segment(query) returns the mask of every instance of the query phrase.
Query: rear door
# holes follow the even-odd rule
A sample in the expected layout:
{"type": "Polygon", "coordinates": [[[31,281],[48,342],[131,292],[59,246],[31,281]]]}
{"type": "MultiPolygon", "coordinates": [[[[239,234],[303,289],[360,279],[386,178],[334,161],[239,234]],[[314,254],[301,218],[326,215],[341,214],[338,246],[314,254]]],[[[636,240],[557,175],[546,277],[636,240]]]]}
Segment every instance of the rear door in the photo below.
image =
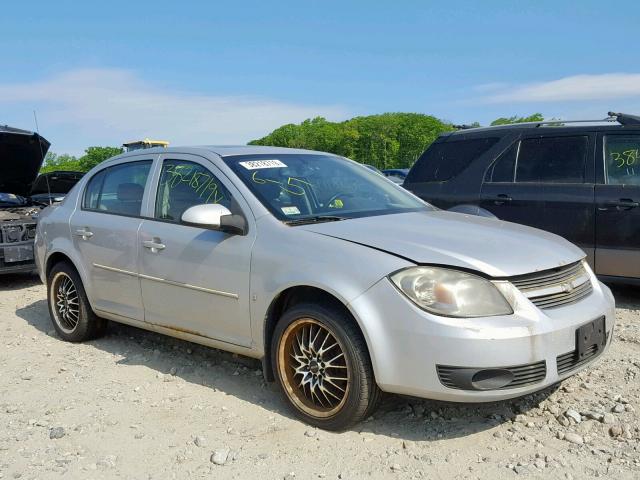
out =
{"type": "Polygon", "coordinates": [[[559,235],[581,247],[592,262],[594,247],[594,180],[593,153],[595,146],[595,135],[591,133],[568,134],[526,135],[514,143],[488,168],[483,184],[481,195],[481,206],[495,214],[498,218],[539,228],[559,235]]]}
{"type": "Polygon", "coordinates": [[[75,249],[79,251],[89,276],[92,304],[95,309],[142,321],[144,317],[138,273],[137,243],[138,231],[141,221],[141,209],[152,162],[149,157],[141,160],[118,164],[100,171],[93,176],[86,185],[80,207],[76,209],[69,221],[75,249]]]}
{"type": "Polygon", "coordinates": [[[595,270],[600,275],[640,278],[640,134],[621,133],[603,133],[599,139],[598,157],[599,182],[596,186],[596,255],[595,270]]]}

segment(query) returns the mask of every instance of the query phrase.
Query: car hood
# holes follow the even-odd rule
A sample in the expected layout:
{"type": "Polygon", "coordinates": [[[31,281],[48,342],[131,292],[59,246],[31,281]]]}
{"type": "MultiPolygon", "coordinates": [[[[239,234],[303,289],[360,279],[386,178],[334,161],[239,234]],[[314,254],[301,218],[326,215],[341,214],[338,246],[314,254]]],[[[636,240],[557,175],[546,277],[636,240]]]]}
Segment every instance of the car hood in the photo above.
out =
{"type": "Polygon", "coordinates": [[[541,271],[576,262],[585,256],[582,250],[560,237],[537,229],[498,220],[442,211],[430,211],[376,216],[295,227],[316,233],[356,243],[402,257],[418,264],[431,264],[451,266],[478,271],[492,277],[505,277],[541,271]]]}
{"type": "Polygon", "coordinates": [[[0,192],[16,194],[28,198],[33,183],[37,176],[39,170],[50,145],[48,141],[36,133],[5,126],[0,126],[0,192]]]}
{"type": "Polygon", "coordinates": [[[53,196],[57,196],[68,193],[82,177],[84,174],[83,172],[69,171],[54,171],[41,174],[37,177],[31,189],[31,195],[50,194],[53,196]]]}

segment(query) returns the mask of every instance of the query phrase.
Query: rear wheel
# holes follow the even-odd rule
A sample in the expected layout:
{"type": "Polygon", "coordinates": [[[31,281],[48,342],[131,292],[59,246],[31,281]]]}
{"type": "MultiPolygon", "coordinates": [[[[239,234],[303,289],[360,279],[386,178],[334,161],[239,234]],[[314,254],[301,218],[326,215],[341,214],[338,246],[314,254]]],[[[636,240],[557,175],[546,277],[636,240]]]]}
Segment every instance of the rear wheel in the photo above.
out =
{"type": "Polygon", "coordinates": [[[50,271],[47,282],[48,304],[50,315],[55,329],[60,337],[67,341],[79,342],[96,338],[103,335],[106,330],[106,320],[96,316],[89,304],[81,279],[75,269],[65,261],[55,265],[50,271]]]}
{"type": "Polygon", "coordinates": [[[329,430],[342,430],[360,421],[376,407],[380,393],[375,381],[366,345],[359,330],[349,316],[337,309],[329,309],[309,304],[295,306],[284,313],[275,329],[272,347],[272,363],[275,367],[275,372],[286,398],[298,416],[308,423],[329,430]]]}

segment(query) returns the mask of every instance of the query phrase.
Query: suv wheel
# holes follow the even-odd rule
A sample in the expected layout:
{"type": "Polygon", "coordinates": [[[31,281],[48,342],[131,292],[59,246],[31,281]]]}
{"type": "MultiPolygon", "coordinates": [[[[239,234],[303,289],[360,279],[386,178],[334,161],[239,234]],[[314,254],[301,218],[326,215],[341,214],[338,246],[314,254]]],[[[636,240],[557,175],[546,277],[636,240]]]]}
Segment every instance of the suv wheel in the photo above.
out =
{"type": "Polygon", "coordinates": [[[362,420],[374,410],[380,396],[380,391],[375,381],[366,345],[360,332],[349,317],[340,311],[302,303],[285,312],[276,327],[272,343],[272,363],[275,367],[277,377],[287,400],[299,417],[309,424],[328,430],[342,430],[362,420]]]}
{"type": "Polygon", "coordinates": [[[47,280],[47,294],[49,311],[55,330],[62,339],[72,342],[79,342],[96,338],[103,335],[106,330],[106,320],[96,316],[89,304],[85,291],[79,276],[74,268],[65,262],[57,263],[51,270],[47,280]]]}

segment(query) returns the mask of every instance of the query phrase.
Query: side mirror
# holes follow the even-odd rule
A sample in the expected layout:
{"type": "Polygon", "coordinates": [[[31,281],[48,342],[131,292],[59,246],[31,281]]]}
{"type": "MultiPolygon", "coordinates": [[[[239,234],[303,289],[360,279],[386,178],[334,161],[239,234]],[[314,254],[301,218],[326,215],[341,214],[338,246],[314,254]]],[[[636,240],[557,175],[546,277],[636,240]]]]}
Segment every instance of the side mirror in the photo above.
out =
{"type": "Polygon", "coordinates": [[[234,215],[224,206],[217,204],[202,204],[193,206],[184,211],[181,217],[181,222],[187,225],[214,230],[222,231],[228,233],[242,235],[246,235],[246,221],[242,215],[234,215]]]}

